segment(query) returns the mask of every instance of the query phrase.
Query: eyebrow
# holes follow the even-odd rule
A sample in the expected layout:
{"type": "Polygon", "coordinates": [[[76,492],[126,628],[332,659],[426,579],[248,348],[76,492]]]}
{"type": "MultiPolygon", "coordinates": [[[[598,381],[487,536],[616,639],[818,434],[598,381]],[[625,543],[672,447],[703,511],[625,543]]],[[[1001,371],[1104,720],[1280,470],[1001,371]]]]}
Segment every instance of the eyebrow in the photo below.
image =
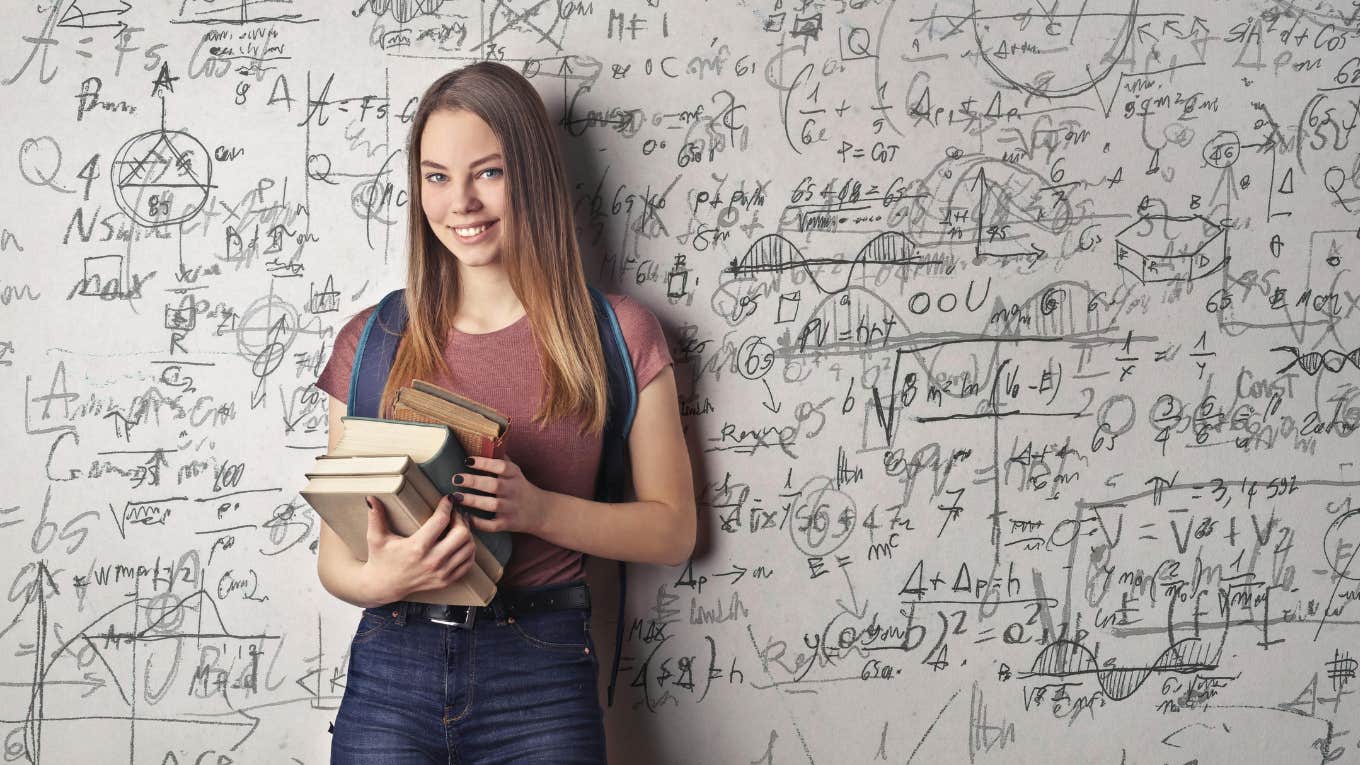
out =
{"type": "MultiPolygon", "coordinates": [[[[481,164],[494,160],[501,159],[502,155],[498,153],[494,153],[476,160],[470,163],[469,167],[474,168],[481,164]]],[[[440,170],[446,170],[445,166],[430,160],[422,160],[420,163],[421,166],[426,166],[440,170]]]]}

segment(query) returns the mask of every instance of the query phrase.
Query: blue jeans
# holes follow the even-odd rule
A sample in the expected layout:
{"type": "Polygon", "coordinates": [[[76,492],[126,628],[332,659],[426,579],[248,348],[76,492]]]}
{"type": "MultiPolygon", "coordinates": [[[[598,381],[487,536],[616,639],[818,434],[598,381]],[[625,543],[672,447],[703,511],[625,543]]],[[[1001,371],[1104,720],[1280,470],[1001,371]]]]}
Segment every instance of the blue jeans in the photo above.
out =
{"type": "Polygon", "coordinates": [[[406,765],[414,763],[605,763],[603,712],[597,697],[598,660],[589,625],[590,609],[569,609],[524,613],[509,618],[496,600],[494,619],[480,614],[470,629],[441,624],[388,607],[364,609],[352,642],[343,698],[332,730],[331,765],[406,765]]]}

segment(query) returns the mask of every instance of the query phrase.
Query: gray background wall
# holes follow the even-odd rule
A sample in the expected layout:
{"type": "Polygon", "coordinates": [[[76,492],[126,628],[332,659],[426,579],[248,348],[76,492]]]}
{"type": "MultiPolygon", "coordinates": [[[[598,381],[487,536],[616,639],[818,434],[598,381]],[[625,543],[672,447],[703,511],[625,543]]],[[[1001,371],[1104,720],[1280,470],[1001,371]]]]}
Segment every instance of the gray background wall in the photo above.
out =
{"type": "MultiPolygon", "coordinates": [[[[1358,394],[1360,38],[1347,3],[899,2],[167,2],[9,3],[0,15],[0,400],[5,401],[0,510],[0,719],[7,762],[324,762],[358,610],[327,596],[314,577],[317,520],[297,494],[304,468],[325,445],[325,398],[311,385],[342,321],[402,282],[406,204],[403,145],[417,94],[438,74],[487,56],[524,69],[559,122],[592,282],[636,297],[661,317],[671,340],[700,501],[701,544],[690,567],[632,567],[620,698],[608,714],[613,761],[683,763],[1360,762],[1356,707],[1358,394]]],[[[595,569],[599,644],[613,644],[609,566],[595,569]]]]}

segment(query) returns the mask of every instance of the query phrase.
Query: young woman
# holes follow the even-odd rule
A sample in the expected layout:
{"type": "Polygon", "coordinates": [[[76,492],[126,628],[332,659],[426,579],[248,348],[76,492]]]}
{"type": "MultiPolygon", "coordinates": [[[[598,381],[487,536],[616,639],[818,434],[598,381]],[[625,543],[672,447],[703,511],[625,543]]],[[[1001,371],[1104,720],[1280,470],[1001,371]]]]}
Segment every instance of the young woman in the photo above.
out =
{"type": "MultiPolygon", "coordinates": [[[[426,89],[412,124],[408,150],[410,202],[406,291],[409,320],[381,401],[385,417],[396,390],[417,376],[491,405],[512,418],[506,460],[475,458],[471,466],[492,476],[459,473],[454,482],[492,494],[445,497],[427,523],[409,538],[391,534],[380,505],[370,498],[367,562],[355,560],[329,526],[321,525],[318,574],[328,593],[365,609],[352,642],[344,695],[333,727],[332,763],[516,762],[604,762],[605,743],[582,554],[634,562],[681,565],[693,551],[696,513],[689,459],[681,428],[671,359],[658,321],[645,306],[610,293],[636,373],[640,399],[628,442],[636,502],[592,502],[606,410],[605,365],[576,240],[568,186],[551,124],[536,90],[511,67],[484,61],[446,75],[426,89]],[[513,551],[491,607],[432,607],[401,600],[412,591],[443,586],[467,573],[474,552],[468,522],[478,529],[513,532],[513,551]],[[456,504],[495,512],[494,521],[454,511],[456,504]]],[[[316,386],[330,393],[330,445],[340,436],[355,348],[371,305],[345,323],[316,386]]]]}

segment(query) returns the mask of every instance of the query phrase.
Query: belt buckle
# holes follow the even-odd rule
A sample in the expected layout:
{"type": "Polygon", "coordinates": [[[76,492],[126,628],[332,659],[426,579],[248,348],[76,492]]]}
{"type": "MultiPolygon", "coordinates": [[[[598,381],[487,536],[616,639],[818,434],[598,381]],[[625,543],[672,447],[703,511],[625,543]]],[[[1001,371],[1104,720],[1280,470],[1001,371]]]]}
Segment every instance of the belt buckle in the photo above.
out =
{"type": "Polygon", "coordinates": [[[477,606],[461,606],[466,608],[466,616],[465,621],[457,621],[440,619],[432,617],[428,617],[431,622],[463,629],[473,629],[476,620],[477,606]]]}

